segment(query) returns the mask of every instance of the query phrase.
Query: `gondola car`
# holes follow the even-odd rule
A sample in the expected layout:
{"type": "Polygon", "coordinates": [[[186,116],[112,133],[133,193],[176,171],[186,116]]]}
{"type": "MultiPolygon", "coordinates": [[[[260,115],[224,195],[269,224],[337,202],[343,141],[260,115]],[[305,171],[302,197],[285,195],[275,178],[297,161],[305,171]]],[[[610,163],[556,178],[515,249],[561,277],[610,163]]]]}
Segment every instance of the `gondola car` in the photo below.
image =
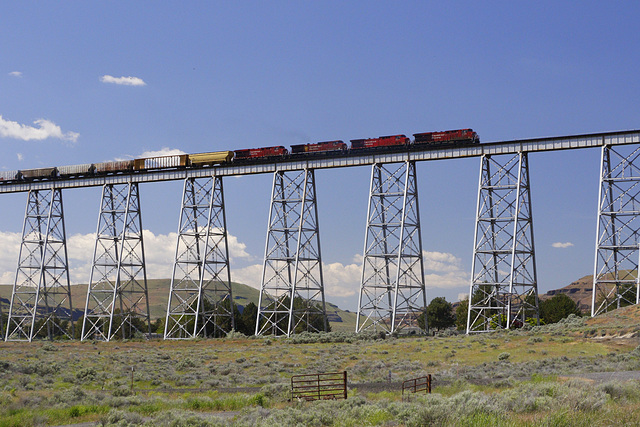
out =
{"type": "Polygon", "coordinates": [[[305,153],[330,152],[331,151],[344,151],[348,149],[348,145],[341,140],[336,140],[334,141],[330,141],[314,143],[294,145],[291,146],[292,154],[305,153]]]}
{"type": "Polygon", "coordinates": [[[57,173],[57,167],[47,167],[49,168],[27,169],[18,171],[19,179],[38,179],[51,178],[56,177],[57,173]]]}
{"type": "Polygon", "coordinates": [[[58,172],[58,176],[63,177],[67,177],[78,176],[82,175],[93,174],[95,170],[95,166],[92,164],[80,164],[82,165],[77,165],[61,166],[57,168],[58,172]]]}
{"type": "Polygon", "coordinates": [[[357,139],[351,140],[351,148],[354,149],[375,148],[379,147],[400,146],[406,145],[410,143],[410,140],[404,135],[393,135],[391,136],[384,136],[376,138],[364,139],[357,139]]]}
{"type": "Polygon", "coordinates": [[[280,157],[288,154],[288,150],[282,146],[275,146],[273,147],[269,147],[249,149],[237,150],[234,151],[235,155],[235,159],[255,159],[275,157],[280,157]]]}
{"type": "Polygon", "coordinates": [[[134,160],[125,160],[123,161],[115,161],[98,163],[94,164],[96,174],[100,174],[124,172],[129,172],[133,170],[134,166],[134,160]]]}
{"type": "Polygon", "coordinates": [[[418,133],[414,134],[414,144],[446,144],[463,142],[476,143],[480,142],[477,133],[470,129],[461,129],[457,130],[452,130],[437,132],[418,133]]]}

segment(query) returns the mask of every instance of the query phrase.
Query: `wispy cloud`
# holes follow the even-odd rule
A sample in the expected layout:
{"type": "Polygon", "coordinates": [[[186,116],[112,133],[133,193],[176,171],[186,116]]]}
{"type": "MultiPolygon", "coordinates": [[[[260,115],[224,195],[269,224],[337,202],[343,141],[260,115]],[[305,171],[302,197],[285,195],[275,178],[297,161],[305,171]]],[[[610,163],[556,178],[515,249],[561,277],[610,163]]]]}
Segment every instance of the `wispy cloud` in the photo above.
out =
{"type": "Polygon", "coordinates": [[[146,84],[141,78],[129,76],[127,77],[124,76],[120,77],[116,77],[109,75],[103,75],[99,80],[104,83],[108,83],[120,85],[135,86],[145,86],[146,84]]]}
{"type": "Polygon", "coordinates": [[[142,158],[157,157],[170,156],[174,155],[187,154],[185,152],[179,149],[175,149],[164,147],[159,150],[153,151],[146,151],[135,157],[138,158],[142,158]]]}
{"type": "Polygon", "coordinates": [[[566,248],[574,246],[574,244],[570,242],[556,242],[552,244],[552,247],[557,248],[566,248]]]}
{"type": "Polygon", "coordinates": [[[10,76],[17,77],[22,77],[22,72],[18,71],[13,71],[9,73],[10,76]]]}
{"type": "Polygon", "coordinates": [[[24,157],[22,153],[17,153],[18,162],[19,160],[20,162],[23,161],[24,157]]]}
{"type": "Polygon", "coordinates": [[[74,142],[76,142],[80,133],[72,132],[62,132],[61,128],[51,121],[44,119],[38,119],[33,122],[36,126],[29,126],[13,121],[5,120],[0,114],[0,137],[18,139],[26,141],[35,140],[44,140],[50,138],[59,139],[74,142]]]}

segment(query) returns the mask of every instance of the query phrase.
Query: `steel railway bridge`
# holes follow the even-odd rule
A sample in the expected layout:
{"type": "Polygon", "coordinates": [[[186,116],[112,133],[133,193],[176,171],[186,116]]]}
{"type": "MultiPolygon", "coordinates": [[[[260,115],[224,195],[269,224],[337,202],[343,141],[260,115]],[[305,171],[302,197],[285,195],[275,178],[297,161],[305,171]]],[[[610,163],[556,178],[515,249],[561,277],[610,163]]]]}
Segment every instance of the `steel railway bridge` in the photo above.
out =
{"type": "Polygon", "coordinates": [[[234,328],[234,321],[223,189],[223,177],[247,174],[273,174],[273,182],[255,334],[290,335],[299,331],[321,331],[327,329],[314,171],[318,169],[357,166],[372,166],[356,332],[371,330],[387,333],[421,331],[417,319],[426,306],[416,171],[415,162],[466,157],[480,157],[480,166],[467,333],[519,327],[526,321],[538,321],[538,298],[528,156],[532,152],[599,147],[602,151],[591,315],[596,315],[619,306],[639,303],[640,216],[640,130],[635,130],[457,146],[423,147],[381,152],[361,152],[257,163],[223,165],[193,169],[175,169],[0,183],[0,193],[27,192],[28,196],[18,263],[6,324],[0,326],[5,341],[32,340],[37,337],[74,336],[62,195],[62,189],[95,186],[103,187],[93,256],[80,339],[108,340],[150,333],[150,323],[139,183],[181,179],[184,185],[174,263],[163,334],[166,340],[222,336],[234,328]]]}

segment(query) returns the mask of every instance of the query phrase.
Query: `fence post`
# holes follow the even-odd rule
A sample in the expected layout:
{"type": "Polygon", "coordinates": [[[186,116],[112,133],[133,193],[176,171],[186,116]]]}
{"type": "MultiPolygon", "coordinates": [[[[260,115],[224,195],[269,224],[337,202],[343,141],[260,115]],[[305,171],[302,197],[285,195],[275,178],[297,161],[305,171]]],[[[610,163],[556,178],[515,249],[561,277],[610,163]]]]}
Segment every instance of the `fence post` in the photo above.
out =
{"type": "Polygon", "coordinates": [[[343,371],[343,379],[344,395],[344,399],[347,399],[347,370],[343,371]]]}

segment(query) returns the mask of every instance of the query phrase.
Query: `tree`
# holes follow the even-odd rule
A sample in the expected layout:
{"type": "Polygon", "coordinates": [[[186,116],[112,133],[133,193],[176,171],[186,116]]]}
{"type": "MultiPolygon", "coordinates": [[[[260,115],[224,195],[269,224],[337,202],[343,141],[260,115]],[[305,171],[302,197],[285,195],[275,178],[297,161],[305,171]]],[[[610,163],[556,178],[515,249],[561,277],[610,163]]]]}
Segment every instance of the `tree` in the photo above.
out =
{"type": "Polygon", "coordinates": [[[438,330],[454,326],[456,322],[456,318],[453,313],[453,309],[451,303],[447,302],[444,297],[435,297],[429,304],[426,309],[426,316],[429,328],[435,328],[438,330]]]}
{"type": "Polygon", "coordinates": [[[468,314],[469,300],[465,299],[460,302],[455,311],[456,320],[455,323],[458,331],[462,331],[466,330],[467,324],[468,314]]]}
{"type": "Polygon", "coordinates": [[[582,314],[576,302],[565,294],[560,293],[547,300],[540,301],[539,305],[540,317],[542,321],[547,324],[551,323],[555,323],[562,319],[567,317],[571,314],[575,314],[581,316],[582,314]]]}
{"type": "Polygon", "coordinates": [[[244,308],[240,317],[240,322],[236,321],[236,329],[240,332],[248,336],[255,335],[255,328],[258,311],[258,308],[256,304],[250,301],[244,308]]]}

